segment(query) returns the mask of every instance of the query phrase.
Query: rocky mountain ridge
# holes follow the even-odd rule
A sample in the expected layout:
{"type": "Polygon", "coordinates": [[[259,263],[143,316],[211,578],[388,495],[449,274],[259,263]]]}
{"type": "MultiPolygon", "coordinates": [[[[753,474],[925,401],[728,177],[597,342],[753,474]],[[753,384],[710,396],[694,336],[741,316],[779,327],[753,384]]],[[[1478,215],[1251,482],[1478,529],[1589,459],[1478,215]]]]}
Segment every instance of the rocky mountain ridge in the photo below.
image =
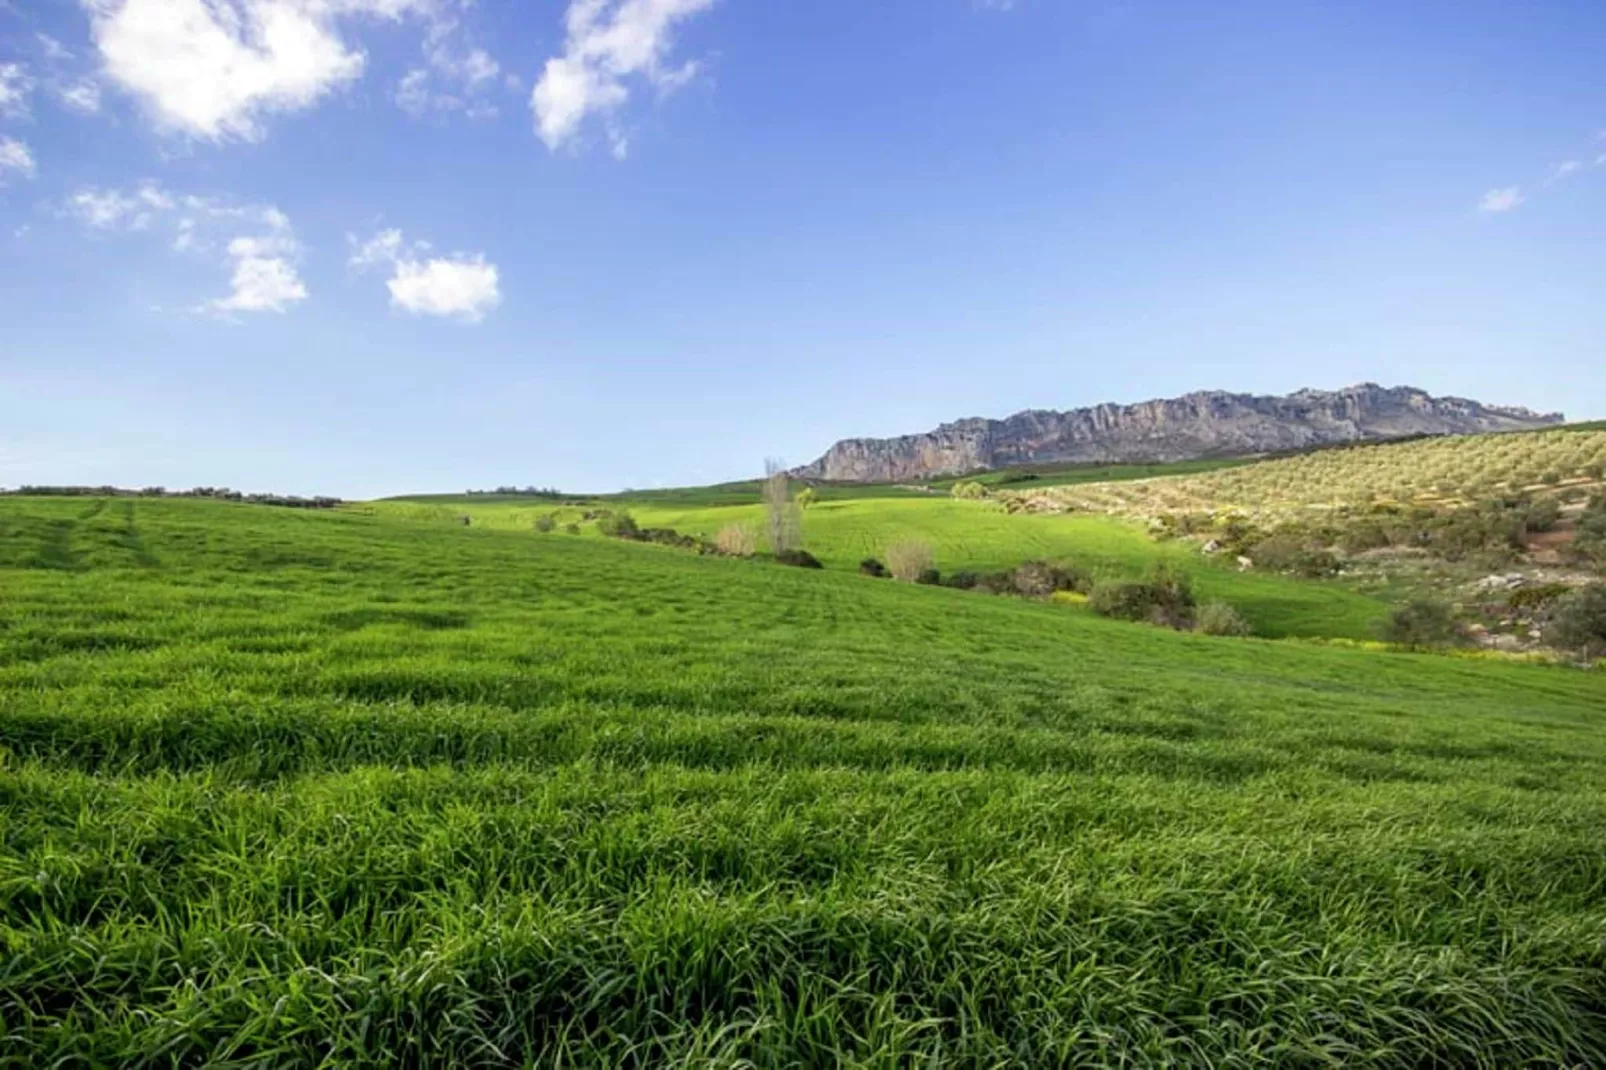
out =
{"type": "Polygon", "coordinates": [[[970,418],[944,424],[929,432],[882,439],[862,438],[840,440],[817,460],[792,472],[799,479],[848,482],[899,482],[1028,464],[1162,462],[1213,456],[1240,456],[1351,442],[1377,441],[1428,434],[1461,434],[1541,429],[1565,422],[1565,416],[1450,397],[1434,397],[1415,387],[1384,388],[1372,382],[1333,391],[1307,389],[1282,397],[1208,391],[1126,405],[1110,403],[1067,411],[1027,410],[1002,419],[970,418]]]}

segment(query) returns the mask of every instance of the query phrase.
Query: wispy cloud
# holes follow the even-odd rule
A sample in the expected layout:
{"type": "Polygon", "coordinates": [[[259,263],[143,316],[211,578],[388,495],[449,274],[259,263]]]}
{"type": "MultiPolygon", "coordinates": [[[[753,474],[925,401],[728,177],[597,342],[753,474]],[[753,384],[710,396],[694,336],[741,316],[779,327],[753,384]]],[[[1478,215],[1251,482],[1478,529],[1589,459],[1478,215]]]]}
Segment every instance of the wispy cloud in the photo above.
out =
{"type": "Polygon", "coordinates": [[[42,33],[36,33],[36,40],[45,59],[52,62],[61,62],[71,60],[74,55],[60,41],[48,34],[42,33]]]}
{"type": "Polygon", "coordinates": [[[69,109],[84,114],[97,114],[101,107],[101,93],[99,85],[91,79],[84,79],[59,86],[55,89],[57,96],[63,105],[69,109]]]}
{"type": "Polygon", "coordinates": [[[29,114],[29,102],[35,83],[24,66],[16,62],[0,63],[0,116],[16,118],[25,117],[29,114]]]}
{"type": "Polygon", "coordinates": [[[71,194],[63,206],[63,213],[100,232],[166,231],[171,234],[170,248],[178,253],[218,256],[229,272],[229,293],[198,305],[195,310],[229,316],[243,312],[284,312],[309,296],[297,268],[302,252],[288,217],[276,207],[207,196],[174,194],[148,181],[130,190],[84,187],[71,194]]]}
{"type": "MultiPolygon", "coordinates": [[[[1509,212],[1527,203],[1528,198],[1519,185],[1490,188],[1481,197],[1477,207],[1479,213],[1496,214],[1509,212]]],[[[1537,185],[1541,191],[1549,189],[1559,183],[1589,169],[1606,166],[1606,152],[1600,152],[1593,156],[1593,163],[1586,163],[1586,158],[1571,158],[1555,164],[1537,185]]],[[[1606,129],[1596,134],[1596,140],[1606,140],[1606,129]]]]}
{"type": "Polygon", "coordinates": [[[468,45],[456,21],[443,19],[431,27],[423,45],[424,65],[411,68],[398,83],[394,96],[397,105],[414,118],[461,112],[472,118],[490,118],[499,113],[495,104],[486,99],[486,94],[500,84],[501,65],[486,50],[468,45]]]}
{"type": "Polygon", "coordinates": [[[37,172],[37,166],[31,150],[25,142],[9,137],[0,137],[0,185],[3,185],[8,174],[31,179],[37,172]]]}
{"type": "Polygon", "coordinates": [[[628,153],[628,136],[617,116],[630,98],[629,80],[639,79],[665,96],[686,85],[699,74],[699,62],[670,63],[676,26],[712,7],[714,0],[572,0],[566,12],[566,41],[562,55],[548,59],[529,99],[539,138],[554,152],[575,142],[589,117],[601,118],[616,158],[628,153]]]}
{"type": "Polygon", "coordinates": [[[1546,182],[1547,187],[1564,179],[1580,170],[1584,166],[1580,160],[1567,160],[1556,165],[1546,182]]]}
{"type": "Polygon", "coordinates": [[[1518,187],[1513,186],[1488,190],[1479,201],[1478,211],[1484,213],[1504,213],[1519,207],[1526,199],[1518,187]]]}

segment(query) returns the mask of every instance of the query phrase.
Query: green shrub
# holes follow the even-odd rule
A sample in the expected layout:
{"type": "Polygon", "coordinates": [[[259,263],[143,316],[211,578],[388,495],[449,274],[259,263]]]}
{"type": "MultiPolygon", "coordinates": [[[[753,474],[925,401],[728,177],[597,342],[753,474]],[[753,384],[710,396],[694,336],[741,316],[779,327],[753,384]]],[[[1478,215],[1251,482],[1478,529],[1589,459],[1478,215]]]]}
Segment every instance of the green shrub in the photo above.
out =
{"type": "Polygon", "coordinates": [[[537,517],[534,523],[534,529],[540,533],[549,533],[555,530],[557,523],[556,518],[554,514],[548,513],[537,517]]]}
{"type": "Polygon", "coordinates": [[[1146,582],[1102,581],[1094,585],[1090,600],[1091,607],[1098,614],[1116,619],[1147,622],[1184,630],[1192,625],[1196,601],[1187,578],[1162,565],[1157,567],[1146,582]]]}
{"type": "Polygon", "coordinates": [[[1038,561],[1028,561],[1015,568],[1010,575],[1012,584],[1016,592],[1028,597],[1047,597],[1058,591],[1075,591],[1088,594],[1092,587],[1091,578],[1078,570],[1038,561]]]}
{"type": "Polygon", "coordinates": [[[823,569],[822,563],[807,551],[800,549],[787,549],[775,555],[775,559],[778,563],[796,567],[812,569],[823,569]]]}
{"type": "Polygon", "coordinates": [[[977,574],[973,586],[978,590],[991,594],[998,595],[1014,593],[1015,588],[1013,571],[997,571],[977,574]]]}
{"type": "Polygon", "coordinates": [[[1521,517],[1527,533],[1546,533],[1554,530],[1559,521],[1561,514],[1560,503],[1553,498],[1546,498],[1529,504],[1521,510],[1521,517]]]}
{"type": "Polygon", "coordinates": [[[951,574],[947,577],[946,585],[957,589],[968,590],[978,587],[981,577],[978,573],[968,570],[962,570],[951,574]]]}
{"type": "Polygon", "coordinates": [[[867,557],[860,562],[858,570],[860,574],[876,578],[886,578],[890,576],[890,572],[882,562],[873,557],[867,557]]]}
{"type": "Polygon", "coordinates": [[[1388,547],[1393,544],[1389,529],[1381,522],[1374,520],[1363,520],[1352,524],[1344,528],[1338,538],[1338,546],[1345,554],[1356,554],[1388,547]]]}
{"type": "Polygon", "coordinates": [[[941,575],[938,569],[930,567],[921,571],[916,577],[914,583],[921,585],[930,585],[935,586],[941,584],[941,575]]]}
{"type": "Polygon", "coordinates": [[[812,487],[805,487],[796,494],[795,501],[798,506],[803,509],[807,509],[813,505],[818,501],[818,492],[812,487]]]}
{"type": "Polygon", "coordinates": [[[1197,611],[1195,627],[1200,633],[1213,636],[1236,637],[1245,637],[1253,634],[1253,627],[1230,605],[1223,602],[1212,602],[1201,605],[1197,611]]]}
{"type": "Polygon", "coordinates": [[[1575,651],[1587,659],[1606,656],[1606,584],[1595,584],[1574,591],[1557,601],[1545,637],[1550,644],[1564,650],[1575,651]]]}
{"type": "Polygon", "coordinates": [[[577,535],[581,534],[581,529],[579,523],[570,522],[564,526],[565,533],[571,535],[577,535]]]}
{"type": "Polygon", "coordinates": [[[972,500],[981,499],[986,496],[986,487],[978,481],[962,481],[953,486],[951,493],[954,498],[972,500]]]}
{"type": "Polygon", "coordinates": [[[606,511],[596,519],[599,532],[605,536],[630,539],[636,537],[640,529],[630,513],[624,511],[616,512],[606,511]]]}
{"type": "Polygon", "coordinates": [[[1337,558],[1328,551],[1314,548],[1296,534],[1284,532],[1269,536],[1252,545],[1248,550],[1248,555],[1259,569],[1293,574],[1306,578],[1319,578],[1335,574],[1340,568],[1337,558]]]}
{"type": "Polygon", "coordinates": [[[1538,586],[1521,588],[1511,593],[1506,600],[1507,608],[1519,612],[1529,612],[1542,609],[1571,592],[1572,588],[1563,584],[1547,584],[1538,586]]]}
{"type": "Polygon", "coordinates": [[[1450,645],[1460,641],[1462,633],[1450,607],[1445,603],[1429,598],[1415,598],[1394,608],[1383,625],[1381,637],[1387,642],[1418,650],[1450,645]]]}
{"type": "Polygon", "coordinates": [[[1591,502],[1584,514],[1579,518],[1572,547],[1573,554],[1580,562],[1606,568],[1606,496],[1600,496],[1591,502]]]}

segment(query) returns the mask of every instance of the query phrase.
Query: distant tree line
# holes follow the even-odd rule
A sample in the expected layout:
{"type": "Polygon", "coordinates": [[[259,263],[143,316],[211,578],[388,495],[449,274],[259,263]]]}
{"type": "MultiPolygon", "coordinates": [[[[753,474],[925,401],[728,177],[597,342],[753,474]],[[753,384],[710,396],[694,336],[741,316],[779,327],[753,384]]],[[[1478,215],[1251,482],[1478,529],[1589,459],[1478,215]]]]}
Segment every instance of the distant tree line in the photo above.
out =
{"type": "Polygon", "coordinates": [[[561,500],[569,497],[554,487],[539,488],[532,485],[521,488],[513,486],[500,486],[492,490],[480,490],[470,489],[464,492],[468,496],[500,496],[509,497],[514,496],[544,499],[561,500]]]}
{"type": "Polygon", "coordinates": [[[254,504],[307,509],[329,509],[344,504],[341,498],[325,496],[306,497],[263,493],[247,493],[224,487],[196,487],[186,490],[172,490],[159,486],[134,489],[109,486],[43,486],[25,485],[10,491],[0,490],[0,494],[24,496],[85,497],[204,498],[254,504]]]}

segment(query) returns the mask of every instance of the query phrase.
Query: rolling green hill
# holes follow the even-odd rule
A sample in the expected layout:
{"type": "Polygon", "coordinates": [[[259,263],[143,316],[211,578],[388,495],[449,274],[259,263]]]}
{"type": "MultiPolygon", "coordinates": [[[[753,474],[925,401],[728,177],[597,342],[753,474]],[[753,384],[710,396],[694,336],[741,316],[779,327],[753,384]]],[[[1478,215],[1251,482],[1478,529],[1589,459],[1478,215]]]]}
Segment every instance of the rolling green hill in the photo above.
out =
{"type": "MultiPolygon", "coordinates": [[[[1554,667],[1184,635],[1039,604],[559,534],[447,522],[397,506],[310,513],[209,501],[0,499],[0,1060],[9,1065],[982,1065],[1491,1066],[1606,1064],[1606,675],[1554,667]]],[[[984,559],[1018,538],[1121,558],[1137,552],[1121,527],[993,529],[943,502],[942,553],[984,559]]],[[[884,534],[855,508],[807,521],[844,560],[884,534]]]]}
{"type": "MultiPolygon", "coordinates": [[[[1241,610],[1264,636],[1371,638],[1386,605],[1338,584],[1301,581],[1277,575],[1240,573],[1228,562],[1207,560],[1190,547],[1156,543],[1137,526],[1104,517],[1008,515],[993,504],[934,496],[821,501],[803,513],[804,543],[829,569],[856,570],[862,558],[882,555],[892,543],[914,538],[931,544],[938,568],[946,571],[1004,569],[1035,558],[1073,563],[1101,575],[1137,577],[1159,562],[1171,563],[1192,575],[1202,597],[1227,601],[1241,610]]],[[[467,515],[476,526],[529,533],[538,517],[555,512],[561,521],[579,520],[584,508],[454,499],[451,505],[395,501],[372,506],[384,515],[446,525],[458,524],[467,515]]],[[[761,530],[764,514],[753,493],[743,505],[677,507],[639,501],[622,503],[640,523],[710,538],[728,524],[745,524],[761,530]]]]}

